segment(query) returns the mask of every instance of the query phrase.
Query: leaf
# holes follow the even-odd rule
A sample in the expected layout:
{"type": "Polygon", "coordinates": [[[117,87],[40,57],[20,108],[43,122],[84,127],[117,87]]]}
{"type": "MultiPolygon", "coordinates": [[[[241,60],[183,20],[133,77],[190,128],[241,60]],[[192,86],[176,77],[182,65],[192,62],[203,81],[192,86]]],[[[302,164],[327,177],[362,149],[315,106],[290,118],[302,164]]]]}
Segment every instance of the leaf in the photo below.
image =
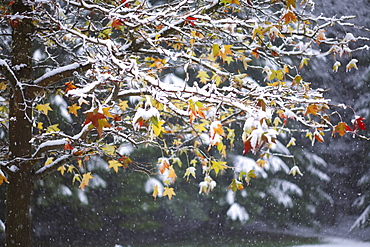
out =
{"type": "Polygon", "coordinates": [[[36,110],[41,111],[47,116],[48,115],[48,111],[53,111],[51,107],[50,109],[50,103],[45,103],[47,104],[41,104],[36,106],[36,110]]]}
{"type": "Polygon", "coordinates": [[[113,19],[111,26],[116,29],[119,29],[120,31],[122,24],[123,26],[123,22],[121,20],[117,19],[115,19],[114,21],[113,19]]]}
{"type": "Polygon", "coordinates": [[[267,163],[267,161],[262,159],[258,159],[256,162],[258,166],[262,167],[263,169],[264,167],[267,163]]]}
{"type": "Polygon", "coordinates": [[[351,68],[359,69],[357,67],[357,64],[358,60],[356,59],[352,59],[346,66],[346,72],[348,72],[352,69],[351,68]]]}
{"type": "Polygon", "coordinates": [[[227,189],[231,189],[234,192],[238,190],[243,190],[244,187],[242,182],[236,179],[232,179],[232,181],[230,185],[229,185],[227,189]]]}
{"type": "Polygon", "coordinates": [[[118,104],[120,108],[122,111],[126,111],[126,110],[129,106],[128,107],[128,102],[126,99],[125,101],[119,100],[119,104],[118,104]]]}
{"type": "Polygon", "coordinates": [[[169,168],[169,171],[168,178],[171,178],[173,183],[174,182],[175,182],[177,178],[177,176],[173,167],[173,166],[172,164],[169,168]]]}
{"type": "Polygon", "coordinates": [[[165,187],[164,189],[163,196],[168,196],[168,197],[171,201],[173,195],[174,197],[176,194],[174,191],[174,189],[169,187],[165,187]]]}
{"type": "Polygon", "coordinates": [[[73,114],[77,117],[78,117],[77,109],[78,110],[82,108],[75,103],[73,105],[68,107],[68,113],[72,113],[73,114]]]}
{"type": "Polygon", "coordinates": [[[118,173],[118,167],[123,167],[123,165],[119,162],[115,160],[109,160],[108,163],[109,164],[108,169],[109,169],[113,168],[116,173],[118,173]]]}
{"type": "Polygon", "coordinates": [[[346,135],[345,134],[349,128],[349,130],[350,130],[349,126],[344,122],[339,122],[335,127],[334,125],[334,129],[333,134],[338,133],[339,133],[340,136],[346,135]]]}
{"type": "Polygon", "coordinates": [[[91,174],[91,172],[87,172],[89,173],[83,174],[81,183],[79,187],[79,189],[80,187],[83,191],[87,185],[88,187],[89,181],[90,179],[94,178],[91,174]]]}
{"type": "Polygon", "coordinates": [[[216,57],[219,55],[220,47],[218,44],[213,44],[212,49],[212,54],[215,58],[216,57]]]}
{"type": "Polygon", "coordinates": [[[336,61],[333,66],[333,68],[332,68],[334,72],[337,72],[339,67],[341,66],[341,63],[338,61],[336,61]]]}
{"type": "Polygon", "coordinates": [[[289,174],[293,175],[294,176],[297,174],[301,175],[302,177],[303,175],[300,170],[298,166],[293,166],[290,171],[289,174]]]}
{"type": "Polygon", "coordinates": [[[206,71],[198,71],[198,76],[197,74],[196,78],[200,78],[200,82],[204,83],[205,85],[210,78],[206,71]]]}
{"type": "Polygon", "coordinates": [[[283,15],[282,19],[283,19],[285,24],[292,23],[292,22],[296,22],[297,20],[297,16],[290,10],[288,11],[283,15]]]}
{"type": "Polygon", "coordinates": [[[3,172],[0,170],[0,185],[4,184],[2,183],[4,182],[9,183],[3,172]]]}
{"type": "Polygon", "coordinates": [[[255,175],[255,170],[251,170],[246,174],[245,178],[246,184],[249,185],[251,180],[251,178],[257,178],[256,173],[255,175]]]}
{"type": "Polygon", "coordinates": [[[310,104],[307,108],[305,114],[306,115],[312,114],[313,115],[317,115],[317,114],[319,110],[317,105],[315,104],[310,104]]]}
{"type": "Polygon", "coordinates": [[[92,111],[90,111],[83,113],[87,116],[85,121],[84,124],[85,125],[89,123],[92,123],[95,128],[96,128],[98,133],[100,137],[102,136],[103,128],[106,127],[111,127],[111,125],[107,122],[106,117],[103,113],[97,111],[99,110],[95,109],[92,111]]]}
{"type": "Polygon", "coordinates": [[[319,29],[316,39],[316,41],[319,45],[321,42],[322,41],[326,40],[325,32],[327,31],[322,29],[320,31],[319,29]]]}
{"type": "Polygon", "coordinates": [[[302,69],[304,65],[305,66],[308,66],[308,61],[311,59],[307,58],[303,58],[301,61],[299,68],[302,69]]]}
{"type": "Polygon", "coordinates": [[[66,87],[65,92],[69,92],[68,91],[78,88],[74,85],[73,86],[73,81],[68,81],[70,82],[65,83],[66,87]]]}
{"type": "Polygon", "coordinates": [[[226,165],[228,163],[224,161],[213,161],[212,159],[211,164],[212,162],[211,170],[212,168],[215,172],[217,176],[220,170],[222,171],[228,168],[226,165]]]}
{"type": "Polygon", "coordinates": [[[296,8],[296,0],[286,0],[286,4],[288,9],[289,9],[293,8],[291,7],[296,8]]]}
{"type": "Polygon", "coordinates": [[[49,125],[51,126],[47,127],[47,131],[48,133],[51,132],[57,132],[61,130],[58,128],[59,124],[55,124],[53,125],[49,125]]]}
{"type": "Polygon", "coordinates": [[[61,171],[60,172],[62,175],[63,176],[66,170],[66,169],[64,165],[63,165],[59,167],[58,167],[57,171],[61,171]]]}
{"type": "Polygon", "coordinates": [[[106,154],[111,155],[113,156],[115,153],[115,151],[116,149],[114,145],[105,144],[107,145],[103,145],[105,146],[101,148],[106,154]]]}
{"type": "Polygon", "coordinates": [[[159,193],[159,189],[158,185],[155,185],[153,189],[153,191],[152,195],[154,198],[155,201],[159,193]]]}
{"type": "Polygon", "coordinates": [[[187,180],[188,182],[190,175],[194,177],[195,179],[196,177],[195,173],[196,169],[195,167],[188,167],[185,172],[184,177],[185,179],[186,177],[186,182],[187,180]]]}
{"type": "Polygon", "coordinates": [[[54,161],[54,157],[50,157],[45,161],[44,166],[46,166],[50,164],[54,161]]]}
{"type": "Polygon", "coordinates": [[[356,116],[354,120],[352,120],[353,124],[353,129],[354,131],[358,129],[359,127],[362,130],[366,130],[366,124],[363,122],[364,118],[359,116],[356,116]]]}

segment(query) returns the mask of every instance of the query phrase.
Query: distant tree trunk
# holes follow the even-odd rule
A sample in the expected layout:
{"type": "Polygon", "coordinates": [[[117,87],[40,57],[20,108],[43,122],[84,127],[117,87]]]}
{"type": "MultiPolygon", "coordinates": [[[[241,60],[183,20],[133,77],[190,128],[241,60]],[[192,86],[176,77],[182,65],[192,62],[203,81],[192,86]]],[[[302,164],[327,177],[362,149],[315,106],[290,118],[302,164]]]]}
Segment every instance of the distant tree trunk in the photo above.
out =
{"type": "Polygon", "coordinates": [[[9,175],[9,183],[7,187],[6,208],[6,247],[17,246],[27,247],[31,245],[31,202],[33,187],[33,182],[32,178],[33,172],[33,164],[30,158],[32,147],[30,141],[32,137],[32,100],[34,96],[31,88],[25,88],[32,83],[32,56],[33,52],[32,45],[32,41],[34,33],[34,26],[31,18],[26,17],[33,11],[29,6],[25,5],[22,0],[16,0],[12,6],[12,14],[16,14],[21,17],[12,20],[12,66],[16,78],[10,82],[11,86],[9,101],[9,159],[15,164],[10,169],[14,172],[9,175]]]}

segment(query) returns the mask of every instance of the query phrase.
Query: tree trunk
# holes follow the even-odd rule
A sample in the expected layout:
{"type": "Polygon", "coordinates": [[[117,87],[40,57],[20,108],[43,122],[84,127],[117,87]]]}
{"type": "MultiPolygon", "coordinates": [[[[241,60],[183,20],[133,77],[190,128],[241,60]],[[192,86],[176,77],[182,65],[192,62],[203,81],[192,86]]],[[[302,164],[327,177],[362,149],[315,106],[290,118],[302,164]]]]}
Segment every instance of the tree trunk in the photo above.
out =
{"type": "Polygon", "coordinates": [[[31,224],[31,200],[33,187],[33,183],[31,178],[29,174],[25,173],[18,172],[14,176],[10,177],[8,186],[7,187],[6,208],[7,212],[6,225],[6,247],[20,246],[24,247],[31,246],[31,233],[32,229],[31,224]]]}
{"type": "Polygon", "coordinates": [[[13,163],[11,169],[13,172],[9,174],[9,183],[7,187],[6,206],[6,247],[19,246],[26,247],[31,245],[31,202],[33,187],[33,164],[30,158],[32,150],[30,141],[32,137],[32,100],[34,96],[32,88],[25,86],[32,84],[32,56],[33,52],[32,45],[32,39],[34,35],[34,26],[30,17],[32,10],[31,6],[24,4],[22,0],[16,0],[12,5],[12,14],[16,14],[20,18],[13,18],[11,23],[12,31],[12,66],[16,79],[10,82],[12,87],[9,100],[9,158],[13,163]]]}

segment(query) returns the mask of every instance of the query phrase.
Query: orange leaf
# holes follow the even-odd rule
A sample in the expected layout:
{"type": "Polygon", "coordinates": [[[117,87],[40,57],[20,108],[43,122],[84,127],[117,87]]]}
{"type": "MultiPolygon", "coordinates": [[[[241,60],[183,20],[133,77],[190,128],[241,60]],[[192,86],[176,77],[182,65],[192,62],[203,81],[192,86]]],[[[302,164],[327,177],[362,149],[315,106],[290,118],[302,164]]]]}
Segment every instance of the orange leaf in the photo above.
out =
{"type": "Polygon", "coordinates": [[[307,108],[305,114],[306,115],[310,114],[317,115],[317,114],[319,110],[316,104],[310,104],[307,108]]]}
{"type": "Polygon", "coordinates": [[[93,176],[91,176],[91,172],[87,172],[89,173],[83,174],[83,175],[81,183],[79,187],[79,189],[80,187],[83,191],[87,185],[88,187],[89,181],[89,180],[93,178],[93,176]]]}
{"type": "Polygon", "coordinates": [[[78,88],[74,85],[73,86],[73,81],[68,81],[70,82],[65,83],[66,87],[65,92],[68,92],[70,90],[78,88]]]}
{"type": "Polygon", "coordinates": [[[284,20],[285,24],[291,23],[292,22],[296,22],[297,20],[297,18],[295,14],[291,11],[287,11],[287,13],[281,18],[284,20]]]}
{"type": "Polygon", "coordinates": [[[337,124],[334,128],[333,134],[338,133],[339,133],[340,136],[342,136],[348,131],[346,130],[350,130],[349,126],[345,123],[343,122],[341,122],[337,124]]]}

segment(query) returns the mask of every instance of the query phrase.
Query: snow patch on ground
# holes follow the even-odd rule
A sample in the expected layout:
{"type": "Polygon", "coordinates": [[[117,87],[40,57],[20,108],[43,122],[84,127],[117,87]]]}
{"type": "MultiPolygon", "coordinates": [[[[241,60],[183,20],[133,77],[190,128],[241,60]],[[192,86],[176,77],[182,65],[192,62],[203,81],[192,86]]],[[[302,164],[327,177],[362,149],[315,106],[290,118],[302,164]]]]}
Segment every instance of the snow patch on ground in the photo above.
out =
{"type": "Polygon", "coordinates": [[[291,247],[370,247],[370,243],[366,242],[362,242],[354,240],[345,239],[341,238],[327,237],[322,239],[323,244],[304,245],[296,245],[291,247]]]}

